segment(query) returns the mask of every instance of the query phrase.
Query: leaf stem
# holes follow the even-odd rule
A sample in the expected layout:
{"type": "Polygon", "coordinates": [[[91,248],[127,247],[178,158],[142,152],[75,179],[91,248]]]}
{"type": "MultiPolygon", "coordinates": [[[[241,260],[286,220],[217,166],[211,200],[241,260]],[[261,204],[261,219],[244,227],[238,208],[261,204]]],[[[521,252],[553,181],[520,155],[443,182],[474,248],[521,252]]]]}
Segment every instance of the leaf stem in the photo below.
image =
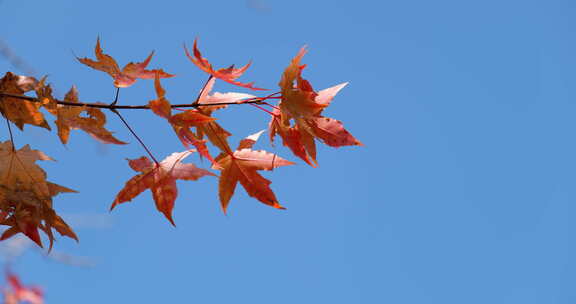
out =
{"type": "Polygon", "coordinates": [[[192,104],[193,105],[199,105],[199,102],[202,95],[206,89],[207,86],[211,79],[215,77],[211,75],[210,75],[206,82],[205,82],[203,87],[201,91],[199,93],[196,99],[192,104]]]}
{"type": "Polygon", "coordinates": [[[134,131],[123,117],[116,109],[115,107],[111,107],[110,110],[111,111],[117,115],[131,133],[137,140],[145,150],[147,153],[153,160],[158,166],[160,164],[159,163],[157,159],[156,159],[148,148],[144,143],[134,131]]]}
{"type": "Polygon", "coordinates": [[[115,97],[114,101],[109,105],[114,106],[115,106],[118,100],[119,95],[119,91],[120,89],[118,86],[116,89],[115,97]]]}

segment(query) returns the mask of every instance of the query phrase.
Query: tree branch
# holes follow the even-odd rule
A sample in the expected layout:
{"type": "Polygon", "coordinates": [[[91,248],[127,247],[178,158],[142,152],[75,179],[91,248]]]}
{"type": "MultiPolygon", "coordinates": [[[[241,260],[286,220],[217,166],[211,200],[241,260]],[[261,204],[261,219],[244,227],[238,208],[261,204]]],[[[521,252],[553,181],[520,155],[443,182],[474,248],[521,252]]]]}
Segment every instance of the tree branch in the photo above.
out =
{"type": "MultiPolygon", "coordinates": [[[[149,105],[117,105],[113,104],[91,103],[80,103],[63,101],[54,99],[58,104],[69,106],[73,106],[80,107],[84,106],[93,108],[108,109],[124,109],[128,110],[143,109],[150,109],[149,105]]],[[[192,104],[175,104],[171,105],[171,108],[197,108],[209,106],[234,105],[247,104],[265,104],[264,100],[272,98],[274,94],[264,97],[259,97],[248,99],[244,101],[230,102],[226,102],[206,104],[190,103],[192,104]]],[[[37,98],[29,96],[12,94],[8,93],[4,93],[0,92],[0,97],[8,97],[20,99],[29,101],[34,102],[40,102],[37,98]]]]}

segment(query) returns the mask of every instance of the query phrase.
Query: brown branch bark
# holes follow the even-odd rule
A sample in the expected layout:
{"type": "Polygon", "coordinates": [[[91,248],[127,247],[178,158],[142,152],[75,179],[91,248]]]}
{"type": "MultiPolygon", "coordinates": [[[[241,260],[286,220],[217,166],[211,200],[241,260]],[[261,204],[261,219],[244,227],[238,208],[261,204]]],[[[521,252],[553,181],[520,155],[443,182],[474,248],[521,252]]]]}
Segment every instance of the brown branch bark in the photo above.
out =
{"type": "MultiPolygon", "coordinates": [[[[58,104],[70,106],[75,106],[80,107],[84,106],[88,107],[113,110],[114,109],[125,109],[129,110],[142,109],[150,109],[149,105],[117,105],[113,104],[91,103],[82,103],[68,102],[54,99],[58,104]]],[[[244,101],[232,102],[228,102],[205,104],[189,103],[191,104],[175,104],[171,105],[171,108],[198,108],[208,106],[233,105],[248,104],[265,104],[264,100],[270,97],[256,97],[258,98],[249,99],[244,101]]],[[[0,92],[0,97],[8,97],[21,99],[30,101],[35,102],[40,102],[37,98],[29,96],[21,95],[17,95],[8,93],[4,93],[0,92]]]]}

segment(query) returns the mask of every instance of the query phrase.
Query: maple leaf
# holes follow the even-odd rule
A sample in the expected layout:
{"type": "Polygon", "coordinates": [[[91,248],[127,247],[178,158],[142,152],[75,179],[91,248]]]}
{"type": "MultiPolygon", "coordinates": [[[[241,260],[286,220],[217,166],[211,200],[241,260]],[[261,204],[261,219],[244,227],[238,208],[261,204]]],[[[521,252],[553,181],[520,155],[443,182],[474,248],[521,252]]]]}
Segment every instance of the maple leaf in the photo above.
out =
{"type": "Polygon", "coordinates": [[[156,74],[158,73],[160,78],[167,78],[175,76],[167,73],[161,69],[151,70],[146,70],[146,68],[150,62],[154,54],[153,50],[148,57],[142,62],[137,63],[129,62],[121,71],[115,60],[111,56],[104,54],[101,48],[99,39],[98,37],[95,51],[96,61],[88,58],[77,58],[80,62],[93,68],[108,73],[114,80],[114,86],[121,88],[128,87],[135,83],[137,78],[144,79],[154,79],[156,74]]]}
{"type": "Polygon", "coordinates": [[[159,78],[155,79],[155,87],[157,98],[149,102],[149,106],[155,114],[168,120],[181,142],[188,148],[192,145],[196,148],[201,156],[205,157],[214,162],[202,138],[206,135],[211,143],[223,151],[231,151],[228,144],[227,139],[231,134],[222,128],[219,124],[215,122],[216,119],[210,116],[215,110],[225,108],[221,103],[236,103],[243,99],[255,98],[255,96],[249,94],[229,92],[230,93],[221,93],[217,92],[210,94],[216,79],[212,77],[207,82],[200,93],[196,103],[203,106],[196,110],[187,110],[177,114],[172,115],[170,102],[165,97],[165,91],[162,87],[159,78]],[[189,129],[194,126],[197,132],[195,134],[189,129]]]}
{"type": "Polygon", "coordinates": [[[200,52],[197,47],[197,39],[195,39],[193,47],[193,52],[194,56],[191,55],[185,45],[184,46],[185,52],[187,57],[199,68],[205,72],[217,78],[225,81],[234,85],[255,90],[266,90],[266,89],[254,87],[254,82],[244,83],[236,81],[249,67],[251,64],[251,62],[240,68],[234,68],[234,64],[227,68],[222,68],[215,71],[212,66],[206,58],[203,58],[200,52]]]}
{"type": "Polygon", "coordinates": [[[341,122],[321,115],[324,109],[330,104],[334,97],[348,83],[343,83],[320,91],[316,93],[309,82],[301,77],[301,72],[306,66],[299,64],[307,49],[302,48],[284,72],[279,83],[282,95],[278,110],[274,111],[269,126],[271,143],[277,133],[282,138],[283,144],[291,149],[294,154],[313,167],[317,166],[315,139],[320,140],[329,146],[336,147],[354,145],[363,145],[356,139],[346,130],[341,122]],[[290,121],[294,119],[294,125],[291,125],[290,121]]]}
{"type": "MultiPolygon", "coordinates": [[[[227,107],[227,105],[217,105],[220,103],[236,103],[243,99],[253,98],[253,95],[240,93],[220,93],[216,92],[211,95],[209,94],[213,87],[216,79],[211,77],[200,93],[197,103],[202,105],[198,110],[200,113],[211,116],[214,111],[227,107]]],[[[197,133],[199,138],[206,136],[211,143],[225,153],[233,153],[228,142],[228,137],[232,135],[222,127],[214,120],[203,125],[197,126],[197,133]]]]}
{"type": "Polygon", "coordinates": [[[193,133],[190,131],[190,127],[199,127],[216,119],[203,114],[196,110],[188,110],[178,114],[172,115],[170,102],[165,97],[165,91],[162,87],[158,76],[155,79],[155,90],[157,95],[157,99],[149,101],[149,106],[155,114],[166,119],[170,123],[179,139],[187,149],[192,145],[195,146],[200,155],[205,157],[211,161],[214,161],[207,148],[204,141],[199,138],[193,133]]]}
{"type": "MultiPolygon", "coordinates": [[[[227,131],[215,121],[211,121],[203,125],[197,126],[197,138],[203,138],[205,135],[211,143],[222,151],[227,152],[232,152],[228,142],[228,137],[232,135],[231,133],[227,131]]],[[[198,112],[202,112],[201,108],[198,112]]]]}
{"type": "Polygon", "coordinates": [[[54,239],[52,228],[62,235],[78,240],[74,232],[56,213],[52,208],[52,197],[63,192],[76,192],[70,189],[47,181],[45,172],[35,162],[39,160],[53,160],[40,151],[32,149],[27,145],[18,150],[14,150],[10,141],[0,143],[0,210],[2,215],[0,225],[6,225],[10,227],[0,236],[0,240],[6,239],[18,233],[23,233],[42,248],[42,243],[37,229],[41,230],[49,237],[51,250],[54,239]]]}
{"type": "Polygon", "coordinates": [[[44,304],[43,293],[39,288],[34,286],[30,287],[24,286],[16,275],[11,273],[7,273],[7,277],[8,287],[4,288],[3,292],[6,304],[17,304],[21,302],[26,302],[32,304],[44,304]]]}
{"type": "MultiPolygon", "coordinates": [[[[126,143],[115,138],[110,131],[106,130],[104,126],[106,122],[106,116],[97,108],[82,106],[73,106],[57,104],[55,114],[57,118],[55,122],[58,128],[58,133],[60,140],[65,145],[68,141],[71,129],[79,129],[84,131],[100,142],[111,144],[126,144],[126,143]],[[89,117],[81,116],[84,111],[89,117]]],[[[74,85],[65,96],[64,101],[72,103],[78,103],[78,93],[74,85]]]]}
{"type": "Polygon", "coordinates": [[[278,201],[275,195],[269,186],[271,182],[260,175],[257,170],[272,170],[277,167],[295,164],[271,153],[261,150],[252,150],[251,148],[263,132],[261,131],[243,139],[240,143],[236,151],[232,153],[221,153],[216,159],[218,166],[213,166],[213,169],[221,170],[219,181],[219,196],[222,209],[226,213],[229,202],[234,193],[236,186],[239,181],[248,194],[263,203],[279,209],[284,209],[278,201]]]}
{"type": "Polygon", "coordinates": [[[312,129],[314,136],[319,139],[325,144],[332,147],[336,147],[358,145],[364,145],[351,135],[344,127],[341,121],[337,120],[327,117],[321,116],[317,116],[307,120],[308,124],[312,129]]]}
{"type": "MultiPolygon", "coordinates": [[[[238,103],[243,99],[248,99],[256,97],[250,94],[238,93],[222,93],[216,92],[211,95],[209,94],[214,86],[216,78],[211,77],[201,91],[198,98],[197,103],[201,105],[198,110],[200,113],[211,116],[214,111],[227,107],[227,105],[222,105],[222,103],[238,103]]],[[[232,135],[222,127],[216,121],[212,121],[197,127],[197,133],[199,138],[206,136],[211,143],[223,152],[232,153],[227,138],[232,135]]]]}
{"type": "Polygon", "coordinates": [[[198,151],[200,156],[208,158],[211,162],[215,162],[213,158],[210,154],[206,145],[206,141],[201,139],[198,135],[193,133],[190,129],[192,127],[203,128],[205,125],[213,123],[215,119],[203,114],[197,110],[189,110],[175,115],[171,117],[170,121],[177,136],[186,148],[189,148],[192,144],[198,151]]]}
{"type": "Polygon", "coordinates": [[[328,105],[324,104],[318,104],[314,102],[315,93],[312,88],[309,82],[305,80],[301,77],[301,72],[305,67],[305,65],[299,65],[302,58],[306,53],[305,47],[303,47],[285,70],[279,83],[282,95],[281,103],[279,104],[280,108],[286,119],[292,118],[297,119],[303,116],[311,116],[319,113],[328,105]],[[294,86],[294,82],[296,82],[296,86],[294,86]]]}
{"type": "Polygon", "coordinates": [[[292,151],[294,155],[300,158],[313,167],[315,167],[316,149],[313,137],[307,132],[300,132],[297,125],[292,127],[281,122],[281,115],[279,110],[275,109],[273,112],[271,120],[269,124],[269,137],[272,144],[277,133],[282,139],[283,145],[288,147],[292,151]],[[314,159],[314,163],[310,161],[314,159]]]}
{"type": "Polygon", "coordinates": [[[125,186],[117,195],[115,200],[111,206],[111,211],[116,205],[130,201],[144,191],[150,189],[157,208],[170,222],[173,226],[175,224],[172,218],[172,212],[177,195],[176,180],[196,180],[204,176],[210,175],[214,176],[214,174],[206,170],[198,168],[192,164],[185,164],[181,161],[195,151],[190,150],[182,152],[177,152],[172,154],[158,164],[154,163],[144,156],[137,159],[129,160],[129,164],[132,169],[140,173],[127,181],[125,186]]]}
{"type": "MultiPolygon", "coordinates": [[[[39,110],[41,106],[40,103],[12,97],[0,96],[0,113],[9,120],[13,122],[19,129],[23,129],[24,124],[28,124],[45,128],[51,130],[43,115],[39,110]]],[[[35,88],[36,78],[15,75],[9,72],[7,72],[1,80],[0,78],[0,92],[17,95],[22,95],[26,92],[35,88]]]]}

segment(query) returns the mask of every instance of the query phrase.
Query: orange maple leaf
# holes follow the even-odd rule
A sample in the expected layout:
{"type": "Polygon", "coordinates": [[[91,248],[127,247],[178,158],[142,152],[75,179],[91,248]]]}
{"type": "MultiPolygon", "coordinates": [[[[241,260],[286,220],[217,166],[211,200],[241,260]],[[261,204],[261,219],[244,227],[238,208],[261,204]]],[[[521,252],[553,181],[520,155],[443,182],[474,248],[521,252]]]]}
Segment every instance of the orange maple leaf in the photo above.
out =
{"type": "MultiPolygon", "coordinates": [[[[58,134],[61,141],[65,145],[68,141],[71,128],[72,129],[79,129],[84,131],[100,142],[111,144],[126,144],[126,143],[115,138],[104,126],[106,122],[106,115],[98,108],[62,105],[63,104],[57,104],[55,114],[57,118],[55,123],[58,128],[58,134]],[[84,111],[89,117],[81,116],[84,111]]],[[[78,103],[78,93],[75,87],[72,87],[65,96],[64,101],[72,103],[78,103]]]]}
{"type": "Polygon", "coordinates": [[[78,240],[74,232],[56,213],[52,208],[52,197],[63,192],[77,192],[70,189],[47,181],[45,172],[35,162],[39,160],[53,160],[40,151],[32,149],[27,145],[18,150],[14,150],[10,141],[0,143],[0,225],[10,226],[0,237],[0,241],[6,239],[18,233],[23,233],[42,248],[42,243],[37,229],[41,230],[49,237],[51,249],[54,239],[52,228],[62,235],[78,240]]]}
{"type": "Polygon", "coordinates": [[[211,122],[216,119],[203,114],[196,110],[188,110],[172,116],[171,106],[170,102],[165,97],[165,91],[162,87],[159,78],[155,77],[155,88],[157,96],[156,100],[151,100],[148,104],[152,111],[159,116],[165,118],[172,126],[177,136],[186,148],[190,148],[190,145],[195,146],[200,155],[208,159],[213,162],[214,161],[207,148],[204,140],[202,140],[192,132],[190,130],[191,127],[199,127],[204,124],[211,122]]]}
{"type": "Polygon", "coordinates": [[[191,56],[188,50],[184,44],[185,53],[187,57],[199,68],[205,72],[217,78],[225,81],[234,85],[255,90],[266,90],[266,89],[254,87],[254,82],[244,83],[236,81],[249,67],[251,64],[251,62],[240,68],[234,68],[234,64],[227,68],[222,68],[215,71],[212,66],[206,58],[203,58],[200,52],[197,47],[197,39],[195,39],[193,47],[193,52],[194,56],[191,56]]]}
{"type": "Polygon", "coordinates": [[[274,137],[278,134],[282,139],[283,145],[288,147],[292,151],[294,155],[300,158],[311,166],[315,167],[316,148],[315,146],[314,139],[308,132],[300,132],[297,125],[292,127],[281,122],[281,115],[280,110],[274,109],[271,120],[269,124],[269,137],[272,144],[274,143],[274,137]],[[309,156],[310,154],[315,163],[312,163],[309,156]]]}
{"type": "Polygon", "coordinates": [[[95,51],[96,61],[88,58],[77,58],[80,62],[93,68],[108,73],[114,80],[114,86],[119,88],[128,87],[135,83],[137,78],[144,79],[154,79],[157,72],[160,78],[167,78],[175,76],[167,73],[161,69],[151,70],[146,70],[146,68],[150,62],[154,54],[153,50],[148,57],[142,62],[137,63],[129,62],[121,71],[115,60],[111,56],[104,54],[101,48],[99,39],[98,37],[95,51]]]}
{"type": "Polygon", "coordinates": [[[274,154],[261,150],[253,150],[251,149],[263,131],[261,131],[243,139],[240,143],[236,151],[232,153],[222,153],[216,158],[217,166],[213,166],[213,169],[221,170],[219,181],[219,196],[222,209],[226,213],[229,202],[234,193],[238,181],[242,185],[248,194],[263,203],[279,209],[284,209],[278,201],[275,195],[269,186],[271,182],[259,174],[257,170],[272,170],[277,167],[295,164],[274,154]]]}
{"type": "Polygon", "coordinates": [[[221,103],[234,103],[239,102],[243,99],[255,98],[255,96],[249,94],[229,92],[230,93],[222,93],[216,92],[210,94],[216,79],[211,78],[202,89],[196,102],[197,104],[202,105],[196,110],[187,110],[172,116],[171,106],[170,102],[165,98],[165,91],[162,87],[159,78],[155,79],[155,87],[157,98],[148,104],[154,113],[168,120],[180,140],[187,149],[191,145],[195,146],[201,156],[208,158],[212,163],[214,160],[210,155],[203,139],[205,134],[211,143],[222,151],[227,151],[231,152],[227,139],[231,134],[222,128],[219,124],[215,122],[216,119],[210,116],[215,110],[225,108],[221,103]],[[196,134],[190,130],[191,126],[196,128],[196,134]]]}
{"type": "Polygon", "coordinates": [[[3,292],[6,304],[17,304],[23,302],[34,304],[43,304],[44,302],[43,293],[41,289],[37,287],[33,286],[29,287],[23,285],[15,274],[7,273],[7,278],[8,286],[4,288],[3,292]]]}
{"type": "Polygon", "coordinates": [[[147,189],[150,189],[157,208],[170,222],[173,226],[175,224],[172,218],[172,212],[177,195],[176,180],[196,180],[204,176],[209,175],[215,176],[215,174],[203,169],[198,168],[194,165],[189,163],[185,164],[180,162],[185,158],[191,154],[195,150],[190,150],[182,152],[177,152],[172,154],[158,164],[151,162],[148,158],[144,156],[137,159],[129,160],[129,164],[132,169],[140,173],[129,180],[121,191],[117,195],[115,200],[111,206],[111,210],[117,205],[131,200],[147,189]]]}
{"type": "Polygon", "coordinates": [[[343,83],[321,91],[315,92],[309,82],[301,77],[301,73],[305,66],[299,63],[306,52],[306,48],[302,48],[284,72],[279,83],[282,95],[278,110],[274,111],[269,126],[271,143],[277,133],[283,140],[283,144],[291,149],[294,154],[312,166],[317,165],[315,139],[319,139],[329,146],[336,147],[352,145],[363,145],[346,130],[341,122],[321,115],[324,109],[328,106],[335,96],[348,83],[343,83]],[[289,122],[294,119],[294,126],[289,122]]]}
{"type": "MultiPolygon", "coordinates": [[[[22,99],[10,97],[0,96],[0,113],[9,120],[13,122],[19,129],[23,129],[24,124],[28,124],[45,128],[51,130],[43,115],[39,110],[42,104],[38,102],[34,102],[22,99]]],[[[35,89],[37,82],[33,77],[20,76],[7,72],[1,80],[0,78],[0,92],[18,95],[22,95],[26,92],[35,89]]]]}

